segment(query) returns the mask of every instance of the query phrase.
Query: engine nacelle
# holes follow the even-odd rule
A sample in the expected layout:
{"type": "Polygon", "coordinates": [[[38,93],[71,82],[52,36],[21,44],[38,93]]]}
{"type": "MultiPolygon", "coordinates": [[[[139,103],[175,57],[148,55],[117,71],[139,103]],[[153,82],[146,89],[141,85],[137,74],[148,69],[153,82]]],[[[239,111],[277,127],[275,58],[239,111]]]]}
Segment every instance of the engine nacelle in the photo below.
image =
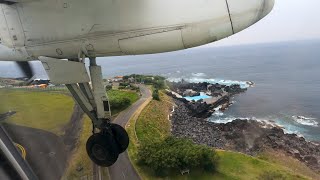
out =
{"type": "Polygon", "coordinates": [[[230,36],[252,25],[267,15],[273,8],[274,0],[158,0],[143,0],[129,1],[125,0],[109,1],[97,1],[90,3],[86,0],[59,2],[48,0],[32,1],[28,3],[20,2],[13,5],[0,4],[0,38],[3,46],[0,50],[0,60],[27,60],[36,59],[41,56],[63,59],[77,58],[81,52],[97,57],[123,55],[148,54],[166,52],[185,49],[210,43],[230,36]]]}

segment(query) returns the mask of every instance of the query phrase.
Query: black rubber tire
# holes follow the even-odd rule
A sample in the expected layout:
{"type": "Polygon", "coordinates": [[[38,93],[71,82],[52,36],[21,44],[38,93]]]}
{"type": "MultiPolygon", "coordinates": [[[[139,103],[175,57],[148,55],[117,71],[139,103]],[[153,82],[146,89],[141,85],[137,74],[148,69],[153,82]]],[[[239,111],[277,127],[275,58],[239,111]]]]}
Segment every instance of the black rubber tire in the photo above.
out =
{"type": "Polygon", "coordinates": [[[110,127],[113,134],[116,142],[117,142],[118,148],[119,153],[121,153],[125,151],[128,147],[129,143],[129,138],[128,134],[125,129],[121,126],[117,124],[113,124],[113,122],[110,127]]]}
{"type": "Polygon", "coordinates": [[[117,143],[113,137],[114,136],[109,135],[105,135],[98,133],[91,135],[86,144],[86,148],[88,155],[93,162],[99,166],[108,167],[112,165],[117,161],[119,154],[117,143]]]}

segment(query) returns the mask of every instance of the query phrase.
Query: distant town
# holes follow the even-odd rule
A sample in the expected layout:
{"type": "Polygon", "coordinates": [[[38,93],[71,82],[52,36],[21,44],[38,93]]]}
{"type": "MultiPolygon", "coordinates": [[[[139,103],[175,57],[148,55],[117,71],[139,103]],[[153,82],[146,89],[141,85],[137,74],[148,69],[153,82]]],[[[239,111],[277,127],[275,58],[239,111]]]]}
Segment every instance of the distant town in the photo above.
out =
{"type": "MultiPolygon", "coordinates": [[[[55,84],[51,83],[49,79],[33,79],[29,80],[29,79],[23,77],[15,78],[10,78],[0,77],[0,88],[37,88],[44,89],[53,87],[58,88],[65,88],[65,86],[61,84],[55,84]]],[[[110,87],[118,89],[118,88],[122,89],[129,88],[131,83],[147,84],[153,81],[155,77],[146,75],[147,76],[137,75],[136,75],[132,74],[134,75],[122,76],[117,76],[105,79],[103,79],[104,86],[108,89],[110,87]]]]}

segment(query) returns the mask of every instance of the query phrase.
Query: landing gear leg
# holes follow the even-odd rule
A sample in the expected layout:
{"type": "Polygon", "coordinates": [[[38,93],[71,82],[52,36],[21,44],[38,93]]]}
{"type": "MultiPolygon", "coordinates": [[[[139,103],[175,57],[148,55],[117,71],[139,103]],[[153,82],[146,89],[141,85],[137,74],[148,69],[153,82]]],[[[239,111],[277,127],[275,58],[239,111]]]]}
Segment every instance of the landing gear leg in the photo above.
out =
{"type": "Polygon", "coordinates": [[[90,67],[89,65],[90,79],[89,77],[84,64],[84,60],[72,61],[65,61],[57,59],[45,57],[39,57],[39,58],[48,74],[52,83],[61,84],[65,84],[74,98],[75,100],[92,121],[93,125],[93,135],[88,140],[86,146],[87,153],[93,162],[100,166],[108,167],[115,163],[120,153],[124,152],[127,148],[129,143],[128,135],[124,128],[119,125],[111,123],[111,115],[110,106],[103,83],[101,67],[96,64],[96,58],[90,58],[90,67]],[[91,80],[91,87],[89,83],[91,80]],[[59,74],[63,72],[63,75],[59,74]]]}

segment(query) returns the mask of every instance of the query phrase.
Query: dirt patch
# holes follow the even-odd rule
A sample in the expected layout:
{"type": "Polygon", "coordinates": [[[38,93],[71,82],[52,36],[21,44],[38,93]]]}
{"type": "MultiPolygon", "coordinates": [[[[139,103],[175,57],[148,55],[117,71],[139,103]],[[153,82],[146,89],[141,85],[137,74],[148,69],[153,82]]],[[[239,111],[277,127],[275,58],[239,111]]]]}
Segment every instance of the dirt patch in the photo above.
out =
{"type": "Polygon", "coordinates": [[[83,119],[84,113],[80,107],[78,106],[80,105],[75,104],[73,110],[70,120],[66,126],[64,128],[64,134],[62,137],[62,139],[64,143],[68,157],[70,157],[70,156],[75,149],[78,141],[83,123],[83,119]]]}

